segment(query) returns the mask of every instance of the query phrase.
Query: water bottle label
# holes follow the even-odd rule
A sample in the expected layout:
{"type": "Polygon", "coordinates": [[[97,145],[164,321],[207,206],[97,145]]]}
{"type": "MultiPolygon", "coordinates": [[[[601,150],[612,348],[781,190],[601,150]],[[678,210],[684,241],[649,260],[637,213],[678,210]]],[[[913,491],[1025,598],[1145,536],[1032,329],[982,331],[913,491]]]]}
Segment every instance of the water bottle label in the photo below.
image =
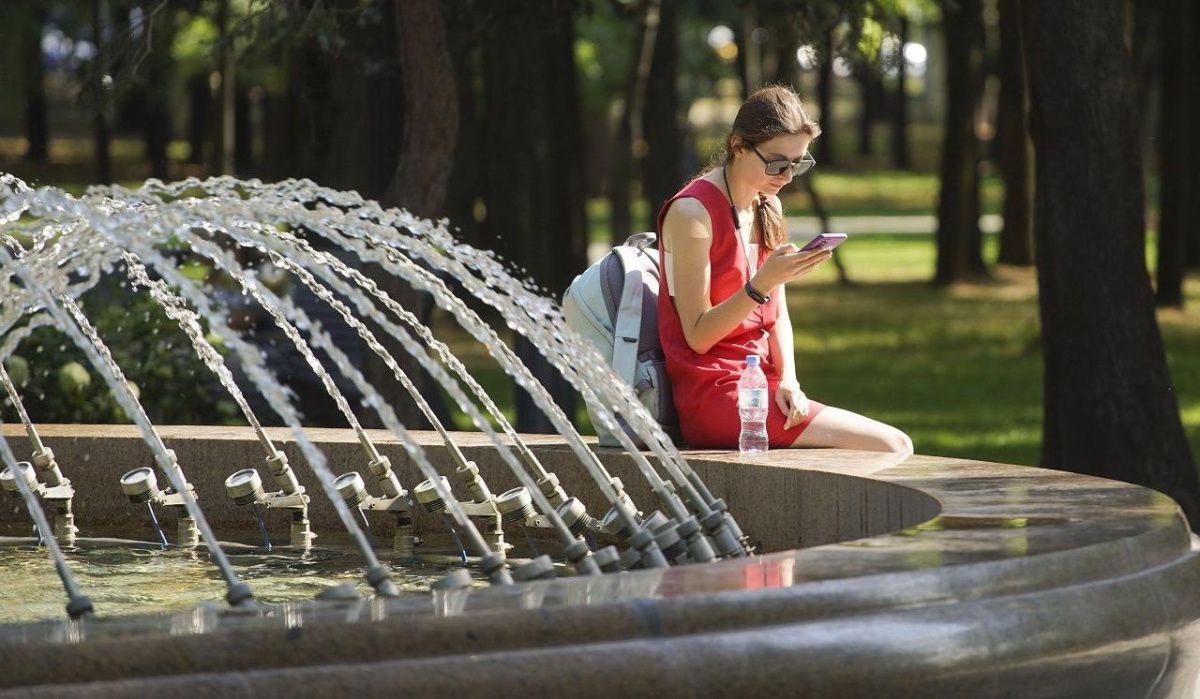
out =
{"type": "Polygon", "coordinates": [[[760,409],[766,407],[767,397],[767,390],[763,388],[739,391],[739,399],[738,401],[739,409],[760,409]]]}

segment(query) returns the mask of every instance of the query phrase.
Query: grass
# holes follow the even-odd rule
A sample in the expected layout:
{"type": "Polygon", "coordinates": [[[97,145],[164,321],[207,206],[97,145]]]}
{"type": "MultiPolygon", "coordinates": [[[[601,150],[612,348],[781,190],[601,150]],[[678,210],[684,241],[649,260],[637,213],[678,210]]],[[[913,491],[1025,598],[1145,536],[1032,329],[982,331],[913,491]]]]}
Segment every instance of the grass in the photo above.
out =
{"type": "MultiPolygon", "coordinates": [[[[824,267],[788,291],[789,309],[794,323],[797,368],[804,390],[814,399],[849,409],[900,427],[910,434],[920,453],[1033,465],[1039,461],[1042,413],[1042,376],[1036,284],[1033,269],[996,267],[993,281],[941,289],[929,285],[935,261],[931,236],[909,235],[857,236],[838,249],[855,285],[839,285],[832,266],[824,267]]],[[[1200,278],[1188,281],[1188,310],[1158,312],[1185,427],[1194,454],[1200,454],[1200,310],[1200,278]]],[[[441,317],[436,330],[458,338],[451,344],[512,418],[512,384],[476,344],[452,333],[453,320],[441,317]]],[[[582,407],[577,417],[585,432],[591,430],[582,407]]],[[[995,238],[991,238],[989,254],[994,257],[995,238]]]]}

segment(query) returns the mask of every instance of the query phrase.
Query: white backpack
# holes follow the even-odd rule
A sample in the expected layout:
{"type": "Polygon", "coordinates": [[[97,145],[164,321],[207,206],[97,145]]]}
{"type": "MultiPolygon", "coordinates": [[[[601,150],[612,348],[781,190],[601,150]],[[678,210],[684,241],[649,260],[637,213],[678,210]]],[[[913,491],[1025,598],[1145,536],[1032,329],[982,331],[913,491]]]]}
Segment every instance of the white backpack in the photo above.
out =
{"type": "MultiPolygon", "coordinates": [[[[570,328],[593,344],[617,374],[634,389],[640,401],[673,439],[678,441],[677,418],[657,330],[657,305],[660,285],[655,233],[647,232],[633,235],[575,278],[564,294],[562,306],[565,318],[570,328]]],[[[592,408],[587,406],[602,447],[621,446],[615,436],[597,424],[592,408]]],[[[623,420],[619,418],[622,426],[637,446],[645,447],[623,420]]]]}

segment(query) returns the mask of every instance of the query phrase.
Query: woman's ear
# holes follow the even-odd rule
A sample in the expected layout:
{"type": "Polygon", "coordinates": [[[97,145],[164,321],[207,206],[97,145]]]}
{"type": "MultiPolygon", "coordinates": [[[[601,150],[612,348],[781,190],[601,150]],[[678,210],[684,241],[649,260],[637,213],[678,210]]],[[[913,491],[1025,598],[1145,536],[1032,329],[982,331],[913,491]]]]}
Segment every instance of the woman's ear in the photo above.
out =
{"type": "Polygon", "coordinates": [[[745,143],[743,139],[733,134],[730,138],[730,146],[731,154],[739,154],[745,150],[745,143]]]}

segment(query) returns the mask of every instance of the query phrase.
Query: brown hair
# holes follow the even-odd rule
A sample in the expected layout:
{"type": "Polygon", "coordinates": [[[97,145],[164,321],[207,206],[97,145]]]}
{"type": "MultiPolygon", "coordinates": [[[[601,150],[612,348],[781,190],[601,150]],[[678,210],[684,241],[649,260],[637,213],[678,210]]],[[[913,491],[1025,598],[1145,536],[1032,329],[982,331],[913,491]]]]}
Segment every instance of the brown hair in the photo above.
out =
{"type": "MultiPolygon", "coordinates": [[[[758,144],[780,135],[792,135],[805,134],[815,139],[821,132],[819,125],[808,115],[799,98],[790,86],[775,85],[763,88],[753,93],[740,107],[720,157],[722,165],[732,160],[734,135],[749,144],[758,144]]],[[[765,197],[760,196],[756,201],[754,218],[758,229],[758,243],[764,250],[773,250],[783,244],[787,238],[786,226],[781,214],[769,205],[765,197]]]]}

